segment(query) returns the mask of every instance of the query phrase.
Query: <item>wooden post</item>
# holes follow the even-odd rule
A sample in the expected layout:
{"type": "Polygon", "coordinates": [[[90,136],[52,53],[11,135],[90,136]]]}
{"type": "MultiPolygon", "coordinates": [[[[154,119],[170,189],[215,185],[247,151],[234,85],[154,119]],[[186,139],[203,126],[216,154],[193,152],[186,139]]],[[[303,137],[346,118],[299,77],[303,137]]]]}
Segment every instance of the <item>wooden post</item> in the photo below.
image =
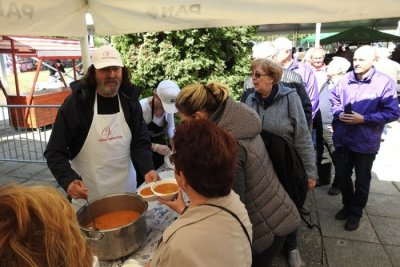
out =
{"type": "Polygon", "coordinates": [[[13,63],[14,79],[15,79],[16,93],[17,96],[20,96],[19,85],[17,71],[17,66],[16,68],[17,63],[17,59],[15,53],[15,48],[13,39],[10,39],[11,44],[11,48],[13,63]]]}
{"type": "Polygon", "coordinates": [[[4,94],[7,100],[8,97],[8,94],[6,89],[3,85],[1,78],[0,80],[0,87],[4,94]]]}
{"type": "Polygon", "coordinates": [[[34,78],[33,82],[28,99],[28,105],[31,105],[33,98],[33,96],[35,89],[37,83],[38,77],[39,76],[42,64],[42,60],[41,58],[38,62],[34,78]]]}

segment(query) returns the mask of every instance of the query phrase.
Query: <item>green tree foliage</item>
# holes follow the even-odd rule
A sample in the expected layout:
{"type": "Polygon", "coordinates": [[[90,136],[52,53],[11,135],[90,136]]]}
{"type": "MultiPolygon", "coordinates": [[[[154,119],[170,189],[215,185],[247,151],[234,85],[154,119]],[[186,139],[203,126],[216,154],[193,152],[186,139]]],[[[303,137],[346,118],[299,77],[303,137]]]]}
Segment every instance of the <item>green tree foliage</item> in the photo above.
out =
{"type": "Polygon", "coordinates": [[[231,27],[229,28],[216,28],[188,30],[165,32],[151,32],[118,36],[113,37],[112,43],[123,55],[125,64],[130,68],[133,82],[144,89],[143,96],[148,96],[161,80],[168,79],[175,81],[181,88],[189,83],[218,81],[227,84],[231,89],[231,96],[236,99],[242,94],[243,80],[249,72],[252,41],[254,39],[256,27],[231,27]]]}

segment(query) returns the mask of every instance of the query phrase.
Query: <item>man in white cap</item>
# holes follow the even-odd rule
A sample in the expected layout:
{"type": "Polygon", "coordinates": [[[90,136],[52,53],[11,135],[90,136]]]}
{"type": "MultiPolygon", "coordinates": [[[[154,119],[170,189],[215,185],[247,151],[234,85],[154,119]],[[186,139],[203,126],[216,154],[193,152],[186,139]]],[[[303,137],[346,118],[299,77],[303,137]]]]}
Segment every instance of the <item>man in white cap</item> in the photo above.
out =
{"type": "MultiPolygon", "coordinates": [[[[334,88],[339,82],[342,76],[345,75],[352,65],[345,57],[337,57],[335,56],[326,68],[327,78],[321,87],[319,95],[319,105],[321,113],[323,132],[323,137],[324,151],[323,153],[319,171],[319,180],[321,185],[327,185],[331,183],[332,169],[332,163],[335,164],[335,149],[332,138],[333,132],[332,123],[333,117],[330,100],[330,96],[334,88]]],[[[336,195],[340,194],[339,185],[335,174],[335,177],[331,187],[328,191],[328,195],[336,195]]]]}
{"type": "Polygon", "coordinates": [[[279,37],[273,41],[273,45],[277,51],[276,57],[276,61],[284,68],[295,72],[299,74],[302,78],[307,92],[311,101],[313,110],[312,109],[313,120],[319,108],[318,105],[318,88],[317,81],[311,67],[305,64],[299,62],[293,58],[292,51],[292,42],[285,37],[279,37]]]}
{"type": "Polygon", "coordinates": [[[145,174],[146,183],[159,179],[152,163],[150,139],[146,126],[143,121],[141,108],[138,100],[139,90],[130,83],[128,68],[124,67],[120,53],[111,46],[102,46],[95,51],[92,57],[92,64],[89,68],[84,78],[71,84],[72,93],[65,101],[58,112],[47,148],[44,154],[49,168],[58,182],[72,200],[75,207],[79,207],[86,203],[84,199],[90,200],[109,194],[136,191],[136,172],[132,162],[136,163],[140,171],[145,174]]]}
{"type": "Polygon", "coordinates": [[[164,162],[164,156],[170,155],[171,151],[168,145],[168,140],[172,140],[175,130],[174,113],[178,112],[175,106],[176,98],[180,91],[180,89],[175,82],[168,80],[163,80],[158,85],[152,97],[141,99],[140,102],[143,112],[143,117],[149,132],[152,144],[153,158],[153,162],[156,169],[160,167],[164,162]]]}

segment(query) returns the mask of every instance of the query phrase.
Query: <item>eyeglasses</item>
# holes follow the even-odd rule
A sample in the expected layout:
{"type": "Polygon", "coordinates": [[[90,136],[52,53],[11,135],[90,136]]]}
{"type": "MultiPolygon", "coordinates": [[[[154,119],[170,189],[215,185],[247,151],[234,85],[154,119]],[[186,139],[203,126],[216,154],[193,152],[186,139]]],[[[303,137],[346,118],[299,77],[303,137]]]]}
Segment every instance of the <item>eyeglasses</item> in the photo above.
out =
{"type": "Polygon", "coordinates": [[[256,73],[251,73],[251,77],[253,78],[254,77],[258,79],[259,79],[263,76],[269,76],[269,74],[262,74],[258,72],[254,72],[256,73]]]}

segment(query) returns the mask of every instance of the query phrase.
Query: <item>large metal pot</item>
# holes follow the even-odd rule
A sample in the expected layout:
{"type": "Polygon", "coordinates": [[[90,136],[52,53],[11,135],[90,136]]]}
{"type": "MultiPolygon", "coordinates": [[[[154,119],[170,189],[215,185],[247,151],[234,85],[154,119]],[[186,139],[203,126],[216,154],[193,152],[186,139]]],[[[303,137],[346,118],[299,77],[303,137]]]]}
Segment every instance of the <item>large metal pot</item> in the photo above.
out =
{"type": "Polygon", "coordinates": [[[114,260],[129,255],[140,247],[146,239],[147,233],[146,219],[145,216],[149,205],[139,196],[133,193],[122,193],[104,196],[93,200],[79,209],[77,213],[78,222],[81,230],[85,236],[92,250],[93,254],[97,256],[100,260],[114,260]],[[107,230],[94,230],[84,227],[92,221],[92,216],[95,217],[112,212],[121,210],[133,210],[142,214],[136,221],[134,221],[121,227],[107,230]]]}

